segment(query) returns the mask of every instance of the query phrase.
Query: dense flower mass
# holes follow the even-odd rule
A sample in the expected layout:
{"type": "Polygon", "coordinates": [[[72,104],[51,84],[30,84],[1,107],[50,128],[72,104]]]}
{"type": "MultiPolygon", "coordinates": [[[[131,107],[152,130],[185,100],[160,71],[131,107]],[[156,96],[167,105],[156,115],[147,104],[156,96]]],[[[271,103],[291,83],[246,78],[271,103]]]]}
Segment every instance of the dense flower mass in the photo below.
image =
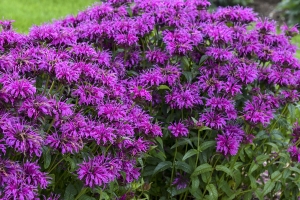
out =
{"type": "MultiPolygon", "coordinates": [[[[172,147],[176,149],[174,161],[188,159],[177,153],[177,146],[185,144],[185,152],[197,145],[196,149],[189,157],[196,155],[202,162],[207,161],[207,157],[199,157],[200,145],[206,144],[205,139],[209,138],[214,146],[215,151],[227,158],[237,154],[241,146],[254,142],[256,130],[267,127],[287,103],[292,104],[299,100],[300,63],[294,56],[297,48],[289,41],[299,31],[294,27],[282,26],[282,33],[277,33],[276,22],[266,19],[259,19],[252,9],[239,6],[220,8],[213,12],[206,10],[210,3],[206,0],[109,0],[96,4],[75,16],[70,16],[52,23],[32,27],[28,35],[17,34],[12,28],[11,21],[1,21],[0,46],[0,199],[36,199],[40,198],[59,199],[60,195],[53,193],[63,191],[70,181],[82,182],[86,188],[106,188],[116,183],[120,186],[134,182],[140,177],[139,167],[144,168],[143,154],[149,150],[156,137],[167,136],[170,143],[182,139],[181,143],[172,147]],[[195,138],[195,129],[198,129],[198,142],[195,138]],[[66,183],[61,185],[60,178],[65,179],[66,183]],[[47,187],[52,180],[55,186],[47,187]],[[50,179],[50,174],[55,175],[55,179],[50,179]],[[165,134],[168,129],[171,135],[165,134]],[[201,135],[204,129],[205,135],[201,135]]],[[[190,183],[188,177],[177,172],[175,179],[173,170],[170,184],[178,189],[186,189],[190,183]]],[[[288,149],[293,159],[300,161],[298,126],[293,133],[293,145],[288,149]]],[[[167,167],[169,157],[159,156],[167,167]]],[[[153,167],[155,173],[164,171],[153,167]]],[[[157,159],[151,158],[154,164],[158,163],[157,159]]],[[[193,170],[184,166],[185,172],[193,170]]],[[[145,175],[151,169],[145,168],[145,175]]],[[[69,188],[79,187],[75,186],[70,183],[69,188]]],[[[167,147],[162,151],[170,151],[167,147]]]]}

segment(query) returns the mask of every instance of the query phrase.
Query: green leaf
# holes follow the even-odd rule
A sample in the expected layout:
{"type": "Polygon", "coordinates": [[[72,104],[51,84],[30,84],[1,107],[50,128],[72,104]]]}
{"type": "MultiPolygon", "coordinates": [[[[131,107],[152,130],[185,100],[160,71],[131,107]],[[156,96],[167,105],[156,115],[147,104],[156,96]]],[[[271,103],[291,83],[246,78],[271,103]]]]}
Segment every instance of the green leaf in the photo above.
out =
{"type": "Polygon", "coordinates": [[[276,144],[269,142],[265,143],[265,144],[270,146],[273,147],[276,152],[279,152],[278,146],[276,144]]]}
{"type": "Polygon", "coordinates": [[[242,180],[241,173],[239,170],[235,170],[234,173],[234,177],[233,177],[235,181],[235,188],[239,188],[237,187],[241,184],[242,180]]]}
{"type": "Polygon", "coordinates": [[[76,166],[76,164],[74,160],[70,157],[65,157],[64,160],[68,162],[69,162],[71,168],[70,171],[73,172],[75,170],[76,166]]]}
{"type": "Polygon", "coordinates": [[[78,199],[81,200],[97,200],[93,197],[91,197],[85,194],[83,195],[78,199]]]}
{"type": "Polygon", "coordinates": [[[73,186],[75,185],[69,184],[66,189],[64,195],[64,200],[73,200],[75,196],[77,193],[77,191],[75,187],[73,186]]]}
{"type": "Polygon", "coordinates": [[[204,55],[200,58],[199,67],[208,59],[208,56],[207,55],[204,55]]]}
{"type": "Polygon", "coordinates": [[[212,129],[206,126],[201,126],[199,129],[199,131],[210,130],[212,129]]]}
{"type": "Polygon", "coordinates": [[[51,162],[51,158],[50,149],[48,147],[44,146],[43,149],[44,166],[45,170],[46,169],[50,166],[51,162]]]}
{"type": "Polygon", "coordinates": [[[289,168],[291,171],[298,172],[296,173],[300,174],[300,169],[299,169],[296,167],[291,167],[289,168]]]}
{"type": "Polygon", "coordinates": [[[197,188],[198,189],[191,189],[190,187],[189,192],[194,196],[192,197],[196,197],[194,198],[198,200],[202,199],[202,194],[201,190],[197,188]]]}
{"type": "Polygon", "coordinates": [[[172,197],[183,193],[187,191],[188,189],[188,187],[182,189],[178,189],[174,187],[171,188],[170,187],[167,191],[171,194],[172,197]]]}
{"type": "Polygon", "coordinates": [[[175,165],[176,169],[180,169],[189,174],[193,173],[192,172],[192,167],[188,164],[184,162],[180,161],[176,161],[175,165]]]}
{"type": "Polygon", "coordinates": [[[204,142],[200,145],[199,150],[202,151],[206,150],[208,148],[216,145],[216,141],[207,141],[205,142],[204,142]]]}
{"type": "Polygon", "coordinates": [[[182,160],[183,161],[194,155],[198,153],[199,152],[195,149],[191,149],[187,152],[186,153],[183,157],[182,160]]]}
{"type": "Polygon", "coordinates": [[[193,78],[192,73],[189,71],[183,71],[182,73],[185,77],[188,82],[191,83],[193,78]]]}
{"type": "Polygon", "coordinates": [[[224,172],[228,175],[232,177],[234,177],[233,171],[227,167],[223,165],[217,165],[216,168],[217,171],[223,171],[224,172]]]}
{"type": "Polygon", "coordinates": [[[269,157],[269,155],[260,155],[256,157],[255,160],[258,164],[261,164],[266,161],[269,157]]]}
{"type": "Polygon", "coordinates": [[[218,185],[218,188],[221,188],[222,191],[225,192],[228,197],[230,197],[234,194],[233,190],[229,187],[229,185],[226,181],[222,181],[220,185],[218,185]]]}
{"type": "Polygon", "coordinates": [[[194,171],[191,176],[197,176],[203,173],[208,172],[213,170],[212,166],[210,164],[206,163],[203,164],[197,167],[194,171]]]}
{"type": "Polygon", "coordinates": [[[167,169],[172,167],[172,162],[168,161],[164,161],[160,163],[155,167],[153,174],[155,174],[159,172],[161,172],[167,169]]]}
{"type": "MultiPolygon", "coordinates": [[[[185,145],[189,142],[186,140],[180,140],[178,141],[170,148],[173,149],[179,146],[185,145]]],[[[188,140],[190,139],[186,138],[184,139],[188,139],[188,140]]]]}
{"type": "Polygon", "coordinates": [[[199,176],[193,176],[192,178],[191,176],[192,188],[193,189],[199,189],[200,181],[198,177],[199,176]]]}
{"type": "Polygon", "coordinates": [[[160,145],[163,150],[164,145],[163,147],[163,142],[161,137],[156,137],[155,139],[160,145]]]}
{"type": "Polygon", "coordinates": [[[252,172],[253,172],[257,169],[258,169],[259,166],[253,161],[251,164],[251,166],[250,166],[248,174],[252,174],[252,172]]]}
{"type": "Polygon", "coordinates": [[[282,173],[278,172],[280,171],[277,171],[273,172],[271,176],[271,180],[274,182],[279,180],[282,176],[282,173]]]}
{"type": "Polygon", "coordinates": [[[275,186],[275,182],[271,181],[273,180],[268,180],[266,184],[265,184],[262,192],[263,196],[264,196],[272,191],[272,190],[275,186]]]}
{"type": "Polygon", "coordinates": [[[204,172],[206,173],[202,173],[201,176],[202,179],[204,183],[206,183],[210,182],[211,178],[211,176],[210,172],[204,172]]]}
{"type": "Polygon", "coordinates": [[[209,193],[209,199],[212,200],[218,200],[218,192],[215,186],[216,185],[210,184],[206,186],[206,189],[209,193]]]}
{"type": "Polygon", "coordinates": [[[166,85],[161,85],[156,88],[159,90],[172,90],[166,85]]]}
{"type": "Polygon", "coordinates": [[[250,180],[251,184],[250,182],[250,185],[252,189],[256,189],[257,187],[257,181],[253,176],[248,174],[248,176],[250,180]]]}

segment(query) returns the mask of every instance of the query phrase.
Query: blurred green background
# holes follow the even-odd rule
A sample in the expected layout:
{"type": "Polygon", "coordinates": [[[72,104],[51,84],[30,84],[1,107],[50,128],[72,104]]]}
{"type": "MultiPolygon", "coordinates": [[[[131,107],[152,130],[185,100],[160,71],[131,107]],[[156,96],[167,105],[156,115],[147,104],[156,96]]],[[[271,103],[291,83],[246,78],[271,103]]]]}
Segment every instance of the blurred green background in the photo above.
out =
{"type": "Polygon", "coordinates": [[[71,14],[77,14],[79,11],[84,9],[93,4],[96,0],[0,0],[0,19],[11,19],[15,20],[13,27],[19,32],[28,33],[30,27],[34,24],[39,25],[45,22],[50,22],[54,19],[59,19],[71,14]]]}

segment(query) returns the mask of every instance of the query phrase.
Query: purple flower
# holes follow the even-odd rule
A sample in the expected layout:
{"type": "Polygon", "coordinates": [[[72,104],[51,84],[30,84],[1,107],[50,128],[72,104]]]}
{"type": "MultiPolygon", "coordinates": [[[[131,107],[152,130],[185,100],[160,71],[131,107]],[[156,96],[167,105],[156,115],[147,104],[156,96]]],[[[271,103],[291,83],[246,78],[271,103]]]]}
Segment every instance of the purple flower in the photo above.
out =
{"type": "Polygon", "coordinates": [[[70,153],[72,154],[77,153],[83,148],[83,142],[81,138],[82,137],[70,135],[63,133],[60,134],[56,133],[51,134],[53,135],[48,135],[45,140],[45,145],[48,145],[54,149],[59,151],[63,154],[70,153]]]}
{"type": "Polygon", "coordinates": [[[38,187],[38,186],[42,188],[42,189],[46,189],[49,182],[47,179],[50,179],[45,175],[47,174],[40,171],[40,166],[37,165],[37,163],[32,163],[28,161],[23,164],[23,167],[25,182],[28,184],[38,187]]]}
{"type": "Polygon", "coordinates": [[[178,137],[184,137],[188,135],[189,134],[189,130],[187,129],[183,123],[180,122],[176,123],[170,124],[170,126],[168,126],[168,128],[173,136],[177,138],[178,137]]]}
{"type": "Polygon", "coordinates": [[[255,101],[247,101],[245,104],[244,110],[245,114],[244,115],[245,119],[255,124],[260,123],[261,123],[264,125],[270,123],[270,120],[273,119],[273,110],[266,105],[265,102],[262,101],[258,99],[253,100],[255,101]]]}
{"type": "Polygon", "coordinates": [[[77,172],[78,174],[78,178],[83,181],[85,185],[90,187],[93,188],[97,186],[104,186],[109,183],[116,179],[119,173],[119,170],[120,166],[114,164],[114,160],[109,157],[100,156],[96,156],[95,158],[90,159],[87,161],[85,161],[79,165],[79,168],[77,172]]]}
{"type": "Polygon", "coordinates": [[[25,113],[29,118],[33,118],[35,119],[40,116],[47,115],[51,115],[51,110],[52,108],[50,104],[49,103],[47,98],[43,96],[37,96],[34,98],[26,99],[22,104],[19,109],[20,114],[21,113],[25,113]]]}
{"type": "Polygon", "coordinates": [[[226,124],[226,118],[224,116],[213,111],[209,111],[202,114],[200,114],[200,118],[199,121],[203,123],[207,126],[211,128],[219,129],[223,128],[226,124]]]}
{"type": "Polygon", "coordinates": [[[26,79],[22,79],[18,80],[12,81],[10,83],[6,85],[6,83],[3,88],[3,89],[10,97],[15,98],[21,98],[25,99],[26,98],[31,97],[36,93],[36,89],[32,84],[32,82],[26,79]]]}
{"type": "Polygon", "coordinates": [[[226,157],[228,154],[232,155],[236,155],[238,151],[240,144],[236,139],[234,136],[230,135],[224,135],[218,134],[216,139],[217,143],[217,151],[223,153],[226,157]]]}
{"type": "Polygon", "coordinates": [[[177,190],[186,189],[184,188],[188,187],[190,181],[188,177],[184,175],[182,175],[178,173],[177,173],[175,178],[174,179],[172,183],[172,185],[176,186],[176,187],[177,190]]]}
{"type": "Polygon", "coordinates": [[[31,157],[32,157],[34,153],[36,156],[40,157],[42,152],[43,139],[31,126],[24,124],[26,123],[15,122],[11,122],[2,127],[4,135],[4,138],[6,142],[6,145],[13,148],[18,152],[22,153],[31,157]]]}
{"type": "Polygon", "coordinates": [[[188,109],[194,107],[194,106],[203,104],[201,97],[199,95],[198,88],[196,85],[186,84],[188,85],[185,85],[181,88],[174,88],[170,94],[169,92],[166,96],[166,103],[168,103],[171,107],[172,108],[180,108],[178,109],[186,108],[188,109]]]}
{"type": "Polygon", "coordinates": [[[96,105],[103,102],[105,93],[105,91],[101,88],[90,85],[79,85],[77,89],[73,91],[72,95],[76,97],[79,97],[79,104],[82,105],[82,104],[89,105],[89,104],[96,105]]]}
{"type": "Polygon", "coordinates": [[[216,60],[216,61],[220,62],[229,61],[233,58],[233,54],[229,49],[225,49],[216,47],[208,47],[207,50],[206,55],[210,56],[216,60]]]}
{"type": "Polygon", "coordinates": [[[37,198],[37,196],[38,188],[35,186],[27,184],[22,180],[18,179],[16,179],[13,181],[8,182],[3,192],[6,199],[21,199],[19,200],[33,199],[37,198]]]}
{"type": "Polygon", "coordinates": [[[69,62],[60,62],[55,65],[55,69],[56,77],[60,80],[65,80],[69,83],[76,82],[79,78],[81,72],[80,68],[77,68],[76,66],[69,62]]]}
{"type": "Polygon", "coordinates": [[[300,162],[300,149],[298,147],[294,146],[290,146],[287,151],[290,153],[290,156],[293,161],[300,162]]]}
{"type": "Polygon", "coordinates": [[[168,59],[168,57],[166,53],[159,50],[148,50],[150,51],[146,51],[146,58],[148,61],[153,62],[159,64],[164,64],[168,59]]]}

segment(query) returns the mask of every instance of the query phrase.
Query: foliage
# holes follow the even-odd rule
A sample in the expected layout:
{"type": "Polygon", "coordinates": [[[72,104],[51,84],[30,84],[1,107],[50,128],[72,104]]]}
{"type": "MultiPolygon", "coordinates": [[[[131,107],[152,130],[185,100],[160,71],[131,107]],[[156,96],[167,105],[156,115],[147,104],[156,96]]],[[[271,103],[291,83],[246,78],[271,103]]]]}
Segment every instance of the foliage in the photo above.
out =
{"type": "Polygon", "coordinates": [[[0,44],[0,183],[0,198],[7,199],[218,199],[231,199],[274,198],[279,195],[284,199],[295,199],[299,196],[300,176],[300,127],[296,118],[300,111],[296,104],[299,100],[300,62],[295,58],[296,48],[289,40],[299,32],[296,27],[281,26],[282,33],[277,33],[276,22],[258,17],[251,9],[238,6],[222,8],[212,12],[207,11],[210,4],[207,0],[171,0],[109,0],[93,6],[75,16],[70,16],[52,23],[32,27],[28,35],[19,34],[13,31],[10,21],[1,21],[0,44]]]}
{"type": "Polygon", "coordinates": [[[239,5],[246,6],[251,3],[253,3],[253,0],[212,0],[214,1],[210,1],[214,4],[212,5],[219,6],[228,6],[239,5]]]}
{"type": "Polygon", "coordinates": [[[295,24],[300,22],[300,9],[299,11],[300,4],[300,0],[281,0],[283,1],[278,4],[278,8],[279,12],[282,12],[285,18],[289,25],[290,24],[295,24]]]}

